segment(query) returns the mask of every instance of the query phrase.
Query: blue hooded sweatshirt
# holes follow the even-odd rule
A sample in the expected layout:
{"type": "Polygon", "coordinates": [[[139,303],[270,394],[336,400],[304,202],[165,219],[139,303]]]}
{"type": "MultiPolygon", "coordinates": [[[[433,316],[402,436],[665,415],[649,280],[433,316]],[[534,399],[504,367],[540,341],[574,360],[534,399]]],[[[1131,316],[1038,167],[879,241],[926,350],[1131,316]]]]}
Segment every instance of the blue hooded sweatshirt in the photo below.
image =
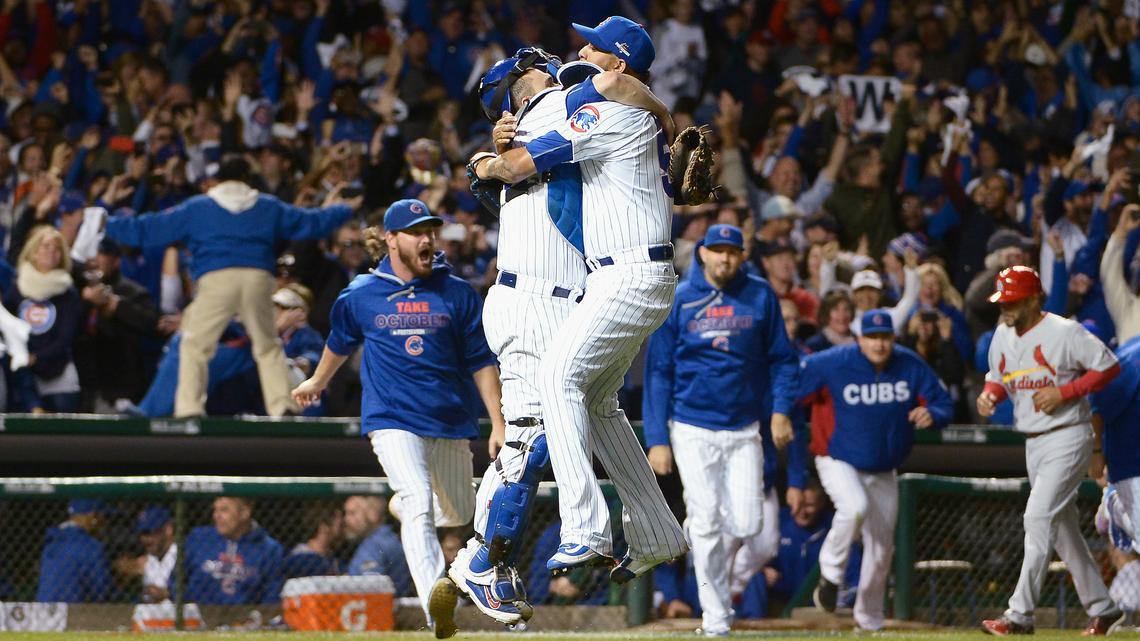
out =
{"type": "Polygon", "coordinates": [[[864,472],[883,472],[897,469],[909,454],[913,445],[915,428],[908,418],[909,411],[921,405],[925,406],[934,420],[934,427],[944,427],[953,417],[953,401],[934,371],[914,352],[897,344],[883,371],[878,372],[856,344],[836,347],[807,357],[801,365],[798,396],[803,402],[823,404],[826,419],[812,426],[811,452],[818,456],[828,456],[847,463],[864,472]]]}
{"type": "Polygon", "coordinates": [[[1140,441],[1140,337],[1134,337],[1116,350],[1121,369],[1119,375],[1104,389],[1090,396],[1092,411],[1100,415],[1104,421],[1103,450],[1108,470],[1109,481],[1115,483],[1140,475],[1140,455],[1136,446],[1140,441]]]}
{"type": "Polygon", "coordinates": [[[472,374],[497,362],[486,341],[481,322],[482,300],[470,285],[452,274],[441,253],[437,253],[431,276],[406,282],[394,275],[388,256],[372,272],[356,277],[340,294],[330,312],[330,331],[326,346],[334,353],[347,356],[363,343],[361,428],[363,434],[382,429],[402,429],[427,438],[475,439],[480,411],[472,374]]]}
{"type": "Polygon", "coordinates": [[[71,603],[108,601],[112,598],[114,586],[103,544],[75,523],[69,521],[48,529],[41,557],[39,581],[35,601],[46,602],[66,602],[71,603]]]}
{"type": "Polygon", "coordinates": [[[185,551],[185,566],[188,573],[186,602],[227,605],[269,603],[279,601],[283,580],[283,547],[258,525],[236,541],[223,537],[213,525],[194,528],[187,537],[185,551]]]}
{"type": "Polygon", "coordinates": [[[348,205],[337,205],[324,209],[302,209],[283,203],[273,196],[261,194],[238,183],[226,182],[210,190],[209,194],[192,197],[162,213],[137,216],[114,216],[107,222],[106,235],[121,244],[144,249],[157,246],[163,247],[185,242],[193,258],[190,264],[191,276],[196,280],[205,273],[221,269],[240,267],[261,269],[274,274],[276,267],[275,244],[281,240],[303,240],[324,238],[348,219],[353,211],[348,205]],[[232,185],[230,191],[218,189],[232,185]]]}
{"type": "Polygon", "coordinates": [[[646,446],[669,445],[668,422],[672,420],[713,430],[736,430],[758,422],[766,425],[772,412],[793,416],[798,375],[798,352],[787,337],[777,296],[765,279],[740,271],[722,291],[707,281],[697,253],[686,280],[678,287],[672,311],[663,325],[651,336],[647,356],[643,410],[646,446]]]}

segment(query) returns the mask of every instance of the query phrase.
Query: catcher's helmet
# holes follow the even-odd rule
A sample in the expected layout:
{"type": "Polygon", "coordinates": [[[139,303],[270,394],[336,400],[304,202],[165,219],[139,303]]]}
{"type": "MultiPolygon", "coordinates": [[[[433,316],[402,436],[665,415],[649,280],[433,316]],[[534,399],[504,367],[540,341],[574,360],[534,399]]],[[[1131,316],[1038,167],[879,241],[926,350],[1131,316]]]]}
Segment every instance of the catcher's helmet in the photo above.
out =
{"type": "Polygon", "coordinates": [[[485,115],[492,124],[499,119],[503,111],[514,112],[515,108],[510,99],[510,88],[514,82],[531,68],[538,68],[555,78],[562,63],[559,58],[536,47],[518,49],[514,56],[495,63],[482,78],[479,89],[480,100],[485,115]]]}
{"type": "Polygon", "coordinates": [[[1009,303],[1042,294],[1042,287],[1038,273],[1032,268],[1024,266],[1013,266],[1000,271],[995,280],[995,291],[989,298],[990,303],[1009,303]]]}

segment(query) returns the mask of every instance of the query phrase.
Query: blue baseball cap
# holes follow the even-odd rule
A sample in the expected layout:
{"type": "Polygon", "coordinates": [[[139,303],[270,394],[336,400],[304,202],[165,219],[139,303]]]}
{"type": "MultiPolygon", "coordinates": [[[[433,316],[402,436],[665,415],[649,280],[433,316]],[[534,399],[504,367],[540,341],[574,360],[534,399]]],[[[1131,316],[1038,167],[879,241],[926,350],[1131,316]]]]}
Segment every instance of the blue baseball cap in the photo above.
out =
{"type": "Polygon", "coordinates": [[[97,499],[83,499],[77,498],[69,501],[68,506],[68,515],[82,515],[87,514],[102,513],[106,511],[103,502],[97,499]]]}
{"type": "Polygon", "coordinates": [[[141,533],[152,532],[163,527],[172,521],[172,515],[169,509],[162,506],[153,505],[148,507],[140,513],[134,528],[135,533],[141,533]]]}
{"type": "Polygon", "coordinates": [[[730,246],[742,249],[744,248],[743,235],[742,231],[737,227],[729,224],[718,224],[710,227],[707,232],[703,240],[703,245],[710,248],[717,246],[730,246]]]}
{"type": "Polygon", "coordinates": [[[1063,193],[1063,200],[1069,200],[1086,192],[1093,186],[1088,183],[1077,180],[1073,180],[1068,184],[1063,193]]]}
{"type": "Polygon", "coordinates": [[[421,223],[428,222],[438,225],[442,225],[444,220],[431,214],[426,204],[419,199],[402,199],[391,204],[385,212],[383,223],[385,231],[394,232],[405,230],[421,223]]]}
{"type": "Polygon", "coordinates": [[[611,53],[627,63],[632,70],[639,73],[647,72],[655,58],[655,49],[651,38],[643,27],[630,19],[620,16],[610,16],[593,29],[577,23],[572,23],[573,28],[588,42],[599,50],[611,53]]]}
{"type": "Polygon", "coordinates": [[[881,334],[894,334],[893,323],[889,312],[884,309],[873,309],[864,313],[861,318],[861,328],[860,335],[867,336],[881,334]]]}
{"type": "Polygon", "coordinates": [[[69,213],[86,208],[86,200],[80,191],[66,191],[60,197],[58,208],[59,213],[69,213]]]}

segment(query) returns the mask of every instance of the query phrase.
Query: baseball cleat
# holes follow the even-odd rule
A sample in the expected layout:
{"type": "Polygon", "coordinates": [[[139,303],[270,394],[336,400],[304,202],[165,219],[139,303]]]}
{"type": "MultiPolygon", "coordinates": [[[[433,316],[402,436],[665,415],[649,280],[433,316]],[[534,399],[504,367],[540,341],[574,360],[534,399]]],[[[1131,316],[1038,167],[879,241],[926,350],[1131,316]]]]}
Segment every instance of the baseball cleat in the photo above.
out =
{"type": "Polygon", "coordinates": [[[1004,616],[993,620],[983,620],[982,625],[983,631],[991,635],[997,636],[1020,635],[1031,635],[1035,632],[1033,624],[1024,625],[1016,623],[1004,616]]]}
{"type": "Polygon", "coordinates": [[[837,585],[821,577],[812,595],[813,601],[818,610],[828,613],[834,613],[837,607],[838,589],[837,585]]]}
{"type": "Polygon", "coordinates": [[[472,601],[477,608],[487,616],[498,622],[508,625],[514,625],[523,619],[523,614],[519,606],[514,602],[504,599],[504,594],[495,594],[499,592],[494,569],[481,573],[474,573],[470,568],[470,557],[473,553],[471,548],[460,549],[447,574],[460,592],[472,601]]]}
{"type": "Polygon", "coordinates": [[[555,577],[580,567],[596,567],[613,566],[614,562],[613,558],[602,554],[584,545],[563,543],[559,546],[557,552],[547,561],[547,568],[555,577]]]}
{"type": "Polygon", "coordinates": [[[634,579],[647,573],[657,566],[668,561],[667,559],[660,560],[642,559],[635,559],[629,556],[625,556],[619,564],[611,570],[610,575],[611,581],[617,584],[625,584],[634,579]]]}
{"type": "Polygon", "coordinates": [[[1121,623],[1125,620],[1125,616],[1123,614],[1114,616],[1102,616],[1092,617],[1081,636],[1104,636],[1114,631],[1119,628],[1121,623]]]}
{"type": "Polygon", "coordinates": [[[458,595],[455,584],[447,577],[441,577],[434,584],[429,597],[429,613],[434,622],[434,634],[437,639],[445,639],[454,636],[457,631],[454,619],[454,615],[458,600],[458,595]]]}

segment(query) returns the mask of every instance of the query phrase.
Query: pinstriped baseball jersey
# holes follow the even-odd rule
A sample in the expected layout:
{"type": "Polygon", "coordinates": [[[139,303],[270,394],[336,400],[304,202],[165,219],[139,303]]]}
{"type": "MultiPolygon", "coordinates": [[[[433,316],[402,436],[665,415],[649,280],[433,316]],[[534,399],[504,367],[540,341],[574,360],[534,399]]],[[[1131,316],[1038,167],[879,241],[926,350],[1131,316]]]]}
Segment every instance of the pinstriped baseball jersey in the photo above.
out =
{"type": "Polygon", "coordinates": [[[581,169],[583,190],[581,236],[570,235],[569,239],[588,257],[604,257],[628,248],[669,243],[671,236],[672,188],[667,179],[668,149],[655,117],[647,111],[613,102],[591,102],[578,105],[572,90],[566,93],[568,115],[556,131],[536,138],[526,145],[539,171],[545,171],[562,163],[576,163],[581,169]]]}
{"type": "Polygon", "coordinates": [[[1050,415],[1035,409],[1032,397],[1037,390],[1049,386],[1063,386],[1091,370],[1104,371],[1112,368],[1117,362],[1116,357],[1103,343],[1075,321],[1046,313],[1042,319],[1022,336],[1018,336],[1015,329],[1003,323],[997,327],[988,353],[989,369],[985,379],[1004,386],[1014,406],[1015,427],[1020,432],[1037,433],[1057,427],[1090,422],[1091,414],[1088,399],[1083,397],[1061,405],[1050,415]]]}
{"type": "MultiPolygon", "coordinates": [[[[551,179],[531,188],[525,196],[517,197],[501,206],[497,266],[501,270],[544,279],[567,287],[583,287],[587,270],[581,253],[561,234],[552,221],[551,215],[560,216],[563,209],[573,209],[572,216],[579,216],[581,188],[579,167],[564,165],[551,171],[551,179]]],[[[554,87],[534,96],[520,115],[513,146],[521,146],[565,122],[565,92],[554,87]]]]}

